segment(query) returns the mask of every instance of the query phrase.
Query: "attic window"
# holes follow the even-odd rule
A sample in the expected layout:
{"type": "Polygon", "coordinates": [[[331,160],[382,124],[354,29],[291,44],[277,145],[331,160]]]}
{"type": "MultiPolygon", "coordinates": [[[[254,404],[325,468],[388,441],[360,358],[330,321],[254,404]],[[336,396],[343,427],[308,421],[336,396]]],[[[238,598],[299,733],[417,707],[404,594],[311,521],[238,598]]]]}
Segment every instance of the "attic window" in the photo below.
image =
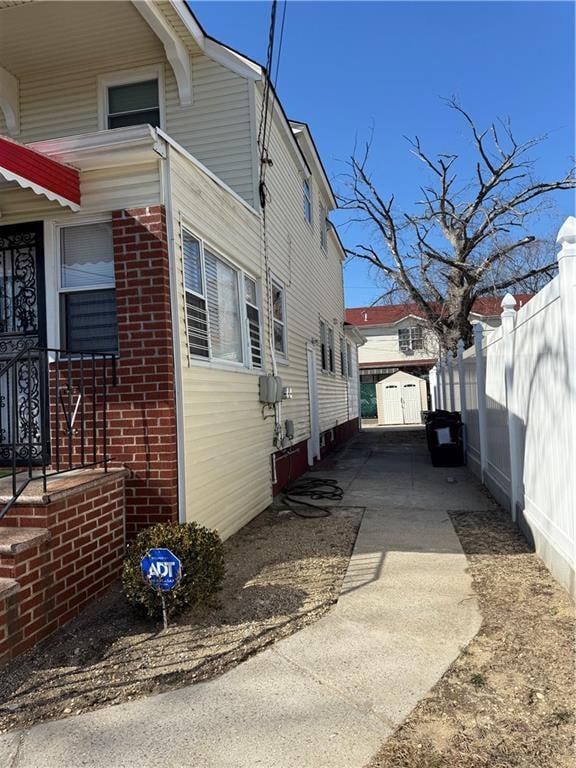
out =
{"type": "Polygon", "coordinates": [[[110,129],[136,125],[149,124],[155,127],[160,127],[159,87],[157,78],[145,81],[111,86],[108,87],[108,99],[107,122],[110,129]]]}
{"type": "Polygon", "coordinates": [[[164,127],[164,79],[161,65],[114,72],[103,75],[98,78],[98,91],[99,125],[100,130],[113,129],[150,124],[154,127],[164,127]]]}

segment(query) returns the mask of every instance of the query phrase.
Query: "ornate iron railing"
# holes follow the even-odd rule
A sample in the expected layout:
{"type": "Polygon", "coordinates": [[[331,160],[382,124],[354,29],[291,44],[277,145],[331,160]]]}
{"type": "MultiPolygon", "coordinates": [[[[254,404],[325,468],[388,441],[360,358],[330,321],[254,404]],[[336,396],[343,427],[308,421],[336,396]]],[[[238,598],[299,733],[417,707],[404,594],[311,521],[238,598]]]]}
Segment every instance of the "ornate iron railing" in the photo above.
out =
{"type": "Polygon", "coordinates": [[[32,480],[41,480],[43,492],[47,492],[47,478],[69,471],[93,467],[102,467],[107,471],[110,458],[108,454],[108,420],[109,388],[116,385],[116,358],[114,354],[89,352],[74,353],[31,345],[20,350],[8,360],[0,364],[0,467],[10,468],[11,480],[8,492],[0,491],[0,495],[10,497],[0,510],[0,519],[5,515],[32,480]]]}

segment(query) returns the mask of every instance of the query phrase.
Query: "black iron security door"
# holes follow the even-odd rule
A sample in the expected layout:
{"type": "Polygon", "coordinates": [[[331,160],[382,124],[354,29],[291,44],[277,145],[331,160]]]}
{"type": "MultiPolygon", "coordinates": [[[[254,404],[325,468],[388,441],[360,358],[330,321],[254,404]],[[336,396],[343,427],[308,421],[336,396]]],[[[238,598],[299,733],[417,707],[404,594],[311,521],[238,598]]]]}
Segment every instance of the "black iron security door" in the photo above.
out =
{"type": "Polygon", "coordinates": [[[41,463],[49,447],[42,444],[48,430],[42,428],[46,413],[47,374],[38,354],[24,354],[21,359],[16,358],[20,352],[46,346],[46,330],[43,227],[41,222],[0,227],[0,465],[14,465],[18,466],[41,463]]]}

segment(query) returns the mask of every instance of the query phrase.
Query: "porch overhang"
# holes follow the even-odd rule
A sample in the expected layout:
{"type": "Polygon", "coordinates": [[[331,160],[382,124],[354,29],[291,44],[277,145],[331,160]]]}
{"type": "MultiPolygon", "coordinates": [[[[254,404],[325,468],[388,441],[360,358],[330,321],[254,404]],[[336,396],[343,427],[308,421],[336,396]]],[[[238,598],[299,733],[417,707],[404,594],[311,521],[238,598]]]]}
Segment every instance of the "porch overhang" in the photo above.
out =
{"type": "Polygon", "coordinates": [[[0,177],[8,181],[17,183],[20,187],[31,190],[35,193],[74,211],[79,211],[81,199],[80,190],[80,175],[77,169],[53,159],[42,153],[8,138],[0,136],[0,177]]]}

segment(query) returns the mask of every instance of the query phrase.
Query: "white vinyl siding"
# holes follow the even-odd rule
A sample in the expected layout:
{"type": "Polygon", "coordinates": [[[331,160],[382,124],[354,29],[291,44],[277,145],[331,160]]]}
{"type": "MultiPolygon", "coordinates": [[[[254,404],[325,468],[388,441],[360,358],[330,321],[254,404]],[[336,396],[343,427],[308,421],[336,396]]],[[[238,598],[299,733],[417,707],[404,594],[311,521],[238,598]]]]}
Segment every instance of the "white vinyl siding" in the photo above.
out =
{"type": "MultiPolygon", "coordinates": [[[[258,396],[258,375],[244,366],[203,362],[190,366],[186,329],[186,292],[184,283],[182,219],[194,222],[194,237],[207,242],[235,262],[257,286],[257,299],[264,293],[260,264],[260,222],[258,218],[176,150],[169,149],[170,154],[176,258],[182,371],[183,421],[182,437],[185,457],[186,518],[217,529],[225,539],[271,503],[270,454],[272,450],[273,423],[263,419],[258,396]]],[[[260,324],[266,329],[268,320],[259,300],[260,324]]],[[[245,300],[248,307],[254,295],[246,288],[245,300]]],[[[267,344],[262,343],[263,366],[266,362],[267,344]]]]}

